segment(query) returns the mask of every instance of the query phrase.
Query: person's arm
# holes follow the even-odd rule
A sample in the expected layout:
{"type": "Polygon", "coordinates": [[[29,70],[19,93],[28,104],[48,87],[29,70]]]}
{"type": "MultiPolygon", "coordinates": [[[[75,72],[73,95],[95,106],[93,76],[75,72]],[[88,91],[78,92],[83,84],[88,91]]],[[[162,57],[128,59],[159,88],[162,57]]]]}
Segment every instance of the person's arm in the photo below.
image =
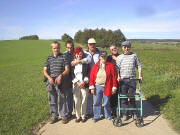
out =
{"type": "Polygon", "coordinates": [[[143,80],[142,73],[142,69],[140,69],[138,70],[139,74],[139,78],[141,82],[143,80]]]}
{"type": "Polygon", "coordinates": [[[139,57],[136,55],[135,59],[136,57],[136,66],[138,70],[140,82],[141,81],[143,80],[142,73],[142,69],[139,57]]]}
{"type": "Polygon", "coordinates": [[[66,55],[61,56],[64,58],[64,63],[65,69],[55,80],[55,84],[56,82],[59,86],[61,83],[61,81],[63,77],[64,76],[68,75],[70,70],[69,63],[68,59],[66,55]]]}
{"type": "Polygon", "coordinates": [[[90,64],[92,61],[92,57],[90,55],[86,54],[84,54],[85,56],[86,57],[80,60],[75,60],[71,62],[71,66],[74,66],[78,64],[79,63],[86,64],[90,64]]]}
{"type": "Polygon", "coordinates": [[[51,85],[55,83],[54,82],[52,78],[48,75],[47,71],[47,67],[44,67],[43,72],[44,75],[48,80],[51,85]]]}
{"type": "Polygon", "coordinates": [[[65,66],[65,68],[64,72],[57,77],[55,81],[55,84],[56,82],[59,86],[61,83],[61,81],[63,77],[64,76],[68,75],[70,70],[69,67],[70,66],[65,66]]]}
{"type": "Polygon", "coordinates": [[[120,60],[121,62],[120,57],[117,57],[116,62],[115,69],[116,67],[117,75],[117,80],[119,83],[121,79],[120,76],[120,64],[121,64],[120,60]]]}
{"type": "Polygon", "coordinates": [[[85,53],[86,57],[81,60],[80,62],[84,64],[90,64],[92,61],[92,57],[90,55],[86,54],[85,53]]]}
{"type": "Polygon", "coordinates": [[[94,96],[95,92],[95,88],[94,83],[95,82],[94,78],[95,80],[94,75],[95,67],[94,66],[96,65],[94,65],[91,70],[90,75],[89,83],[89,87],[91,94],[93,94],[94,96]]]}
{"type": "Polygon", "coordinates": [[[115,68],[113,64],[112,65],[112,66],[110,70],[111,70],[112,77],[113,81],[112,94],[115,94],[117,90],[117,78],[115,68]]]}

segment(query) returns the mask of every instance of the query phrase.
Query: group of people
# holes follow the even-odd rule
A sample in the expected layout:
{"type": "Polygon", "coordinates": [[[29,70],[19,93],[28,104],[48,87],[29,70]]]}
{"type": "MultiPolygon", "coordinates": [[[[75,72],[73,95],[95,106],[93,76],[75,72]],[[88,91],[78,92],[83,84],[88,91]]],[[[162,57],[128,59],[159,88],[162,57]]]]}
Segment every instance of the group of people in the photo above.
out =
{"type": "MultiPolygon", "coordinates": [[[[62,123],[65,124],[72,118],[72,114],[74,111],[76,116],[75,123],[86,122],[87,118],[93,117],[93,121],[96,122],[101,119],[102,115],[108,120],[112,120],[112,116],[116,114],[117,98],[118,91],[124,94],[128,93],[132,94],[136,92],[136,73],[135,68],[137,68],[139,73],[139,78],[142,82],[142,71],[140,62],[138,57],[136,53],[131,53],[131,43],[127,41],[122,42],[122,48],[123,54],[118,55],[118,49],[115,45],[111,45],[110,48],[111,55],[108,56],[107,52],[99,50],[96,46],[96,42],[94,38],[90,38],[88,41],[88,49],[84,51],[82,47],[79,46],[75,48],[72,41],[67,41],[65,45],[66,49],[66,52],[60,54],[60,46],[59,42],[55,41],[51,44],[52,55],[48,57],[45,63],[43,71],[44,75],[47,80],[46,90],[48,91],[49,103],[51,118],[51,123],[54,123],[58,121],[59,113],[62,119],[62,123]],[[102,100],[103,104],[104,111],[102,111],[102,100]]],[[[131,98],[129,102],[128,99],[122,99],[121,103],[123,108],[129,105],[135,108],[136,106],[134,98],[131,98]]],[[[127,121],[127,111],[122,111],[123,119],[127,121]]],[[[136,118],[137,116],[137,112],[133,110],[133,117],[136,118]]]]}

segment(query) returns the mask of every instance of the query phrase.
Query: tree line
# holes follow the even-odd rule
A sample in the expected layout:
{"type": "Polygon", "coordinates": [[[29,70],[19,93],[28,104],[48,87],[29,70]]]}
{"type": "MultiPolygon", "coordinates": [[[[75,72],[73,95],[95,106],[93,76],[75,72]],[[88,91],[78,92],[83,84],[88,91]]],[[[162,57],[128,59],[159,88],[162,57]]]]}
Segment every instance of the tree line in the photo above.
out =
{"type": "Polygon", "coordinates": [[[31,35],[29,36],[24,36],[19,38],[19,40],[39,40],[39,39],[38,35],[31,35]]]}
{"type": "MultiPolygon", "coordinates": [[[[79,31],[75,33],[74,39],[66,33],[61,36],[61,41],[63,41],[65,42],[69,40],[72,41],[83,44],[87,44],[88,39],[91,38],[95,38],[96,42],[97,42],[96,45],[100,47],[107,47],[114,44],[115,45],[120,46],[122,42],[126,40],[126,38],[123,33],[122,33],[120,29],[114,30],[107,30],[103,28],[101,29],[89,29],[79,30],[79,31]]],[[[20,38],[20,40],[39,40],[39,37],[36,35],[31,35],[29,36],[25,36],[20,38]]]]}
{"type": "MultiPolygon", "coordinates": [[[[85,44],[87,44],[88,39],[93,37],[94,38],[95,38],[97,43],[96,45],[100,47],[107,47],[113,44],[119,46],[120,46],[122,42],[126,40],[126,38],[123,33],[122,33],[120,29],[112,31],[113,30],[108,30],[101,28],[103,29],[94,29],[96,30],[90,29],[84,29],[83,31],[79,30],[78,33],[77,31],[74,37],[74,42],[85,44]]],[[[61,40],[65,42],[68,40],[73,40],[72,37],[65,33],[66,34],[62,35],[61,40]]]]}

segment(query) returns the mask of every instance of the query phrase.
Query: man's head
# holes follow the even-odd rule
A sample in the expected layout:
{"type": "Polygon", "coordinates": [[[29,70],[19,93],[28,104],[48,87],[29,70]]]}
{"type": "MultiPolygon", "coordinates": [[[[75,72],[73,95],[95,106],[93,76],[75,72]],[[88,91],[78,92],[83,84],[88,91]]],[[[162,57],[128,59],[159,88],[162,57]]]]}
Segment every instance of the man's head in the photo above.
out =
{"type": "Polygon", "coordinates": [[[53,41],[52,45],[51,43],[51,48],[54,56],[57,56],[60,52],[60,43],[56,41],[53,41]]]}
{"type": "Polygon", "coordinates": [[[122,45],[122,50],[124,54],[129,54],[130,52],[131,47],[131,43],[128,41],[124,41],[123,43],[122,41],[121,47],[122,45]]]}
{"type": "Polygon", "coordinates": [[[94,52],[95,52],[96,44],[96,42],[94,38],[90,38],[88,41],[88,47],[89,51],[94,52]]]}
{"type": "Polygon", "coordinates": [[[111,54],[114,55],[118,54],[118,50],[116,46],[117,45],[111,45],[109,49],[110,49],[111,54]]]}
{"type": "Polygon", "coordinates": [[[99,54],[100,60],[100,62],[104,64],[106,62],[107,58],[107,52],[105,51],[101,51],[100,56],[99,54]]]}
{"type": "Polygon", "coordinates": [[[74,43],[71,41],[67,41],[65,45],[66,45],[66,51],[70,53],[71,54],[73,54],[74,48],[74,43]]]}

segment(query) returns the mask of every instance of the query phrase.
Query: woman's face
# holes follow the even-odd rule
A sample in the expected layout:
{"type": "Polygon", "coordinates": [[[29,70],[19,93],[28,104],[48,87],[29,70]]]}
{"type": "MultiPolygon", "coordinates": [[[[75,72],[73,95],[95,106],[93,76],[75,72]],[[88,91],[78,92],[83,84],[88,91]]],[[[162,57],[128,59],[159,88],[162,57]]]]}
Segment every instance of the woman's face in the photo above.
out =
{"type": "Polygon", "coordinates": [[[100,62],[104,64],[105,64],[105,63],[107,59],[107,57],[104,57],[100,56],[100,62]]]}
{"type": "Polygon", "coordinates": [[[77,60],[81,60],[83,57],[83,52],[82,51],[78,53],[75,55],[75,56],[77,60]]]}

